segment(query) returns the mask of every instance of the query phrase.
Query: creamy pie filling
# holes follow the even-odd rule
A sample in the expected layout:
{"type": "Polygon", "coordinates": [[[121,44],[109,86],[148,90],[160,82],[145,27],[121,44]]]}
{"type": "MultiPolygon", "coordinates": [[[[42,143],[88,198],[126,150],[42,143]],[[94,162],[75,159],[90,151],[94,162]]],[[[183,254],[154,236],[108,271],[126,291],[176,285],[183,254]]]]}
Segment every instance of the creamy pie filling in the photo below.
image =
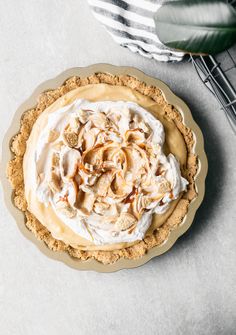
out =
{"type": "Polygon", "coordinates": [[[173,154],[166,156],[163,152],[165,137],[163,125],[154,117],[143,108],[134,102],[114,101],[107,101],[91,102],[81,99],[76,99],[71,104],[61,108],[50,114],[38,138],[34,152],[32,168],[34,188],[36,192],[37,199],[45,206],[51,206],[57,217],[75,233],[96,245],[113,244],[123,242],[132,242],[143,239],[152,221],[152,214],[162,214],[166,212],[171,202],[179,197],[180,193],[186,189],[187,181],[181,175],[179,164],[173,154]]]}

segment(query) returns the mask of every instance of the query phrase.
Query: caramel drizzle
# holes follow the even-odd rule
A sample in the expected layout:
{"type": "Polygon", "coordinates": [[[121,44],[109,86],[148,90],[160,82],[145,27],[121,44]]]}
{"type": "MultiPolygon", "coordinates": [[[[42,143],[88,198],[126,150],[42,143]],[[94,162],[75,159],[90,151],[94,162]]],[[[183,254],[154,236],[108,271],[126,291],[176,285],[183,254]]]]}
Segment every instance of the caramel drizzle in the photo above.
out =
{"type": "Polygon", "coordinates": [[[133,189],[123,201],[124,204],[131,203],[134,201],[134,197],[138,192],[137,188],[133,187],[133,189]]]}

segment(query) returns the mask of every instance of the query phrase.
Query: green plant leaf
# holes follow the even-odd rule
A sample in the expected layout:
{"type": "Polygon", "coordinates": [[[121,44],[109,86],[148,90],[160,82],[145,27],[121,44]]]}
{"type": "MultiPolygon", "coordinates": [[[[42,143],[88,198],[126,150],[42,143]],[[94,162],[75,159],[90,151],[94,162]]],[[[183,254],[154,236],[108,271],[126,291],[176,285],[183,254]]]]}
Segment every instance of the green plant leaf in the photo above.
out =
{"type": "Polygon", "coordinates": [[[236,10],[224,1],[206,0],[176,0],[164,3],[162,7],[156,12],[154,17],[155,21],[157,34],[162,43],[169,47],[191,53],[195,53],[214,54],[222,51],[228,48],[236,42],[236,10]]]}

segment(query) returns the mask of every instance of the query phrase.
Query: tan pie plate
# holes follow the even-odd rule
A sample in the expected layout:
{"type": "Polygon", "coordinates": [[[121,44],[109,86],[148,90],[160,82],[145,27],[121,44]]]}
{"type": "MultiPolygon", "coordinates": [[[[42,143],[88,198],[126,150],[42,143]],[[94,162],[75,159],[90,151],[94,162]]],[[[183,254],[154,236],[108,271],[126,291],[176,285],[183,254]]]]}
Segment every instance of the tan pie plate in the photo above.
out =
{"type": "Polygon", "coordinates": [[[106,64],[97,64],[83,68],[73,68],[65,71],[55,78],[42,83],[34,92],[18,109],[15,114],[10,127],[4,138],[2,152],[3,154],[1,168],[1,179],[4,191],[4,196],[6,205],[10,212],[14,217],[21,232],[39,248],[44,254],[53,259],[63,262],[69,266],[81,270],[94,270],[100,272],[112,272],[126,268],[135,268],[147,262],[154,257],[162,254],[171,248],[178,238],[188,230],[192,223],[196,212],[203,199],[205,190],[205,180],[207,172],[207,160],[204,148],[204,142],[202,133],[198,126],[195,122],[187,105],[170,90],[162,81],[146,75],[142,72],[134,68],[128,67],[118,67],[106,64]],[[94,260],[83,261],[73,258],[64,252],[55,252],[48,249],[44,242],[37,240],[33,234],[26,227],[24,223],[24,214],[13,205],[12,198],[12,190],[6,176],[6,170],[7,162],[13,157],[9,147],[12,137],[18,132],[20,125],[20,120],[23,112],[33,107],[36,103],[39,94],[46,90],[56,88],[62,84],[68,78],[73,76],[86,77],[97,72],[104,72],[116,75],[122,75],[127,74],[135,77],[149,85],[153,85],[161,89],[167,102],[173,105],[182,114],[184,124],[192,130],[194,136],[195,144],[192,152],[198,156],[198,171],[195,177],[195,184],[198,195],[195,199],[191,201],[188,211],[180,225],[170,233],[166,241],[162,244],[152,248],[142,257],[136,260],[120,259],[114,264],[105,265],[94,260]]]}

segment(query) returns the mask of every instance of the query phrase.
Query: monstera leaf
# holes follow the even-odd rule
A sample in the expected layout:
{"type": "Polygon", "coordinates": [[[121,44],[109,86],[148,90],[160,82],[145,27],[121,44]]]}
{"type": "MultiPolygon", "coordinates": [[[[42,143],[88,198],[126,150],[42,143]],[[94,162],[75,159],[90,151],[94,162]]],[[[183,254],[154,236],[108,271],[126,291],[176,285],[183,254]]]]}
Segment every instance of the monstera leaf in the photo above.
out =
{"type": "Polygon", "coordinates": [[[236,42],[236,10],[228,3],[225,1],[205,0],[177,0],[166,2],[156,13],[154,18],[156,26],[156,31],[159,38],[165,45],[169,47],[191,53],[197,53],[212,54],[217,53],[226,49],[236,42]]]}

